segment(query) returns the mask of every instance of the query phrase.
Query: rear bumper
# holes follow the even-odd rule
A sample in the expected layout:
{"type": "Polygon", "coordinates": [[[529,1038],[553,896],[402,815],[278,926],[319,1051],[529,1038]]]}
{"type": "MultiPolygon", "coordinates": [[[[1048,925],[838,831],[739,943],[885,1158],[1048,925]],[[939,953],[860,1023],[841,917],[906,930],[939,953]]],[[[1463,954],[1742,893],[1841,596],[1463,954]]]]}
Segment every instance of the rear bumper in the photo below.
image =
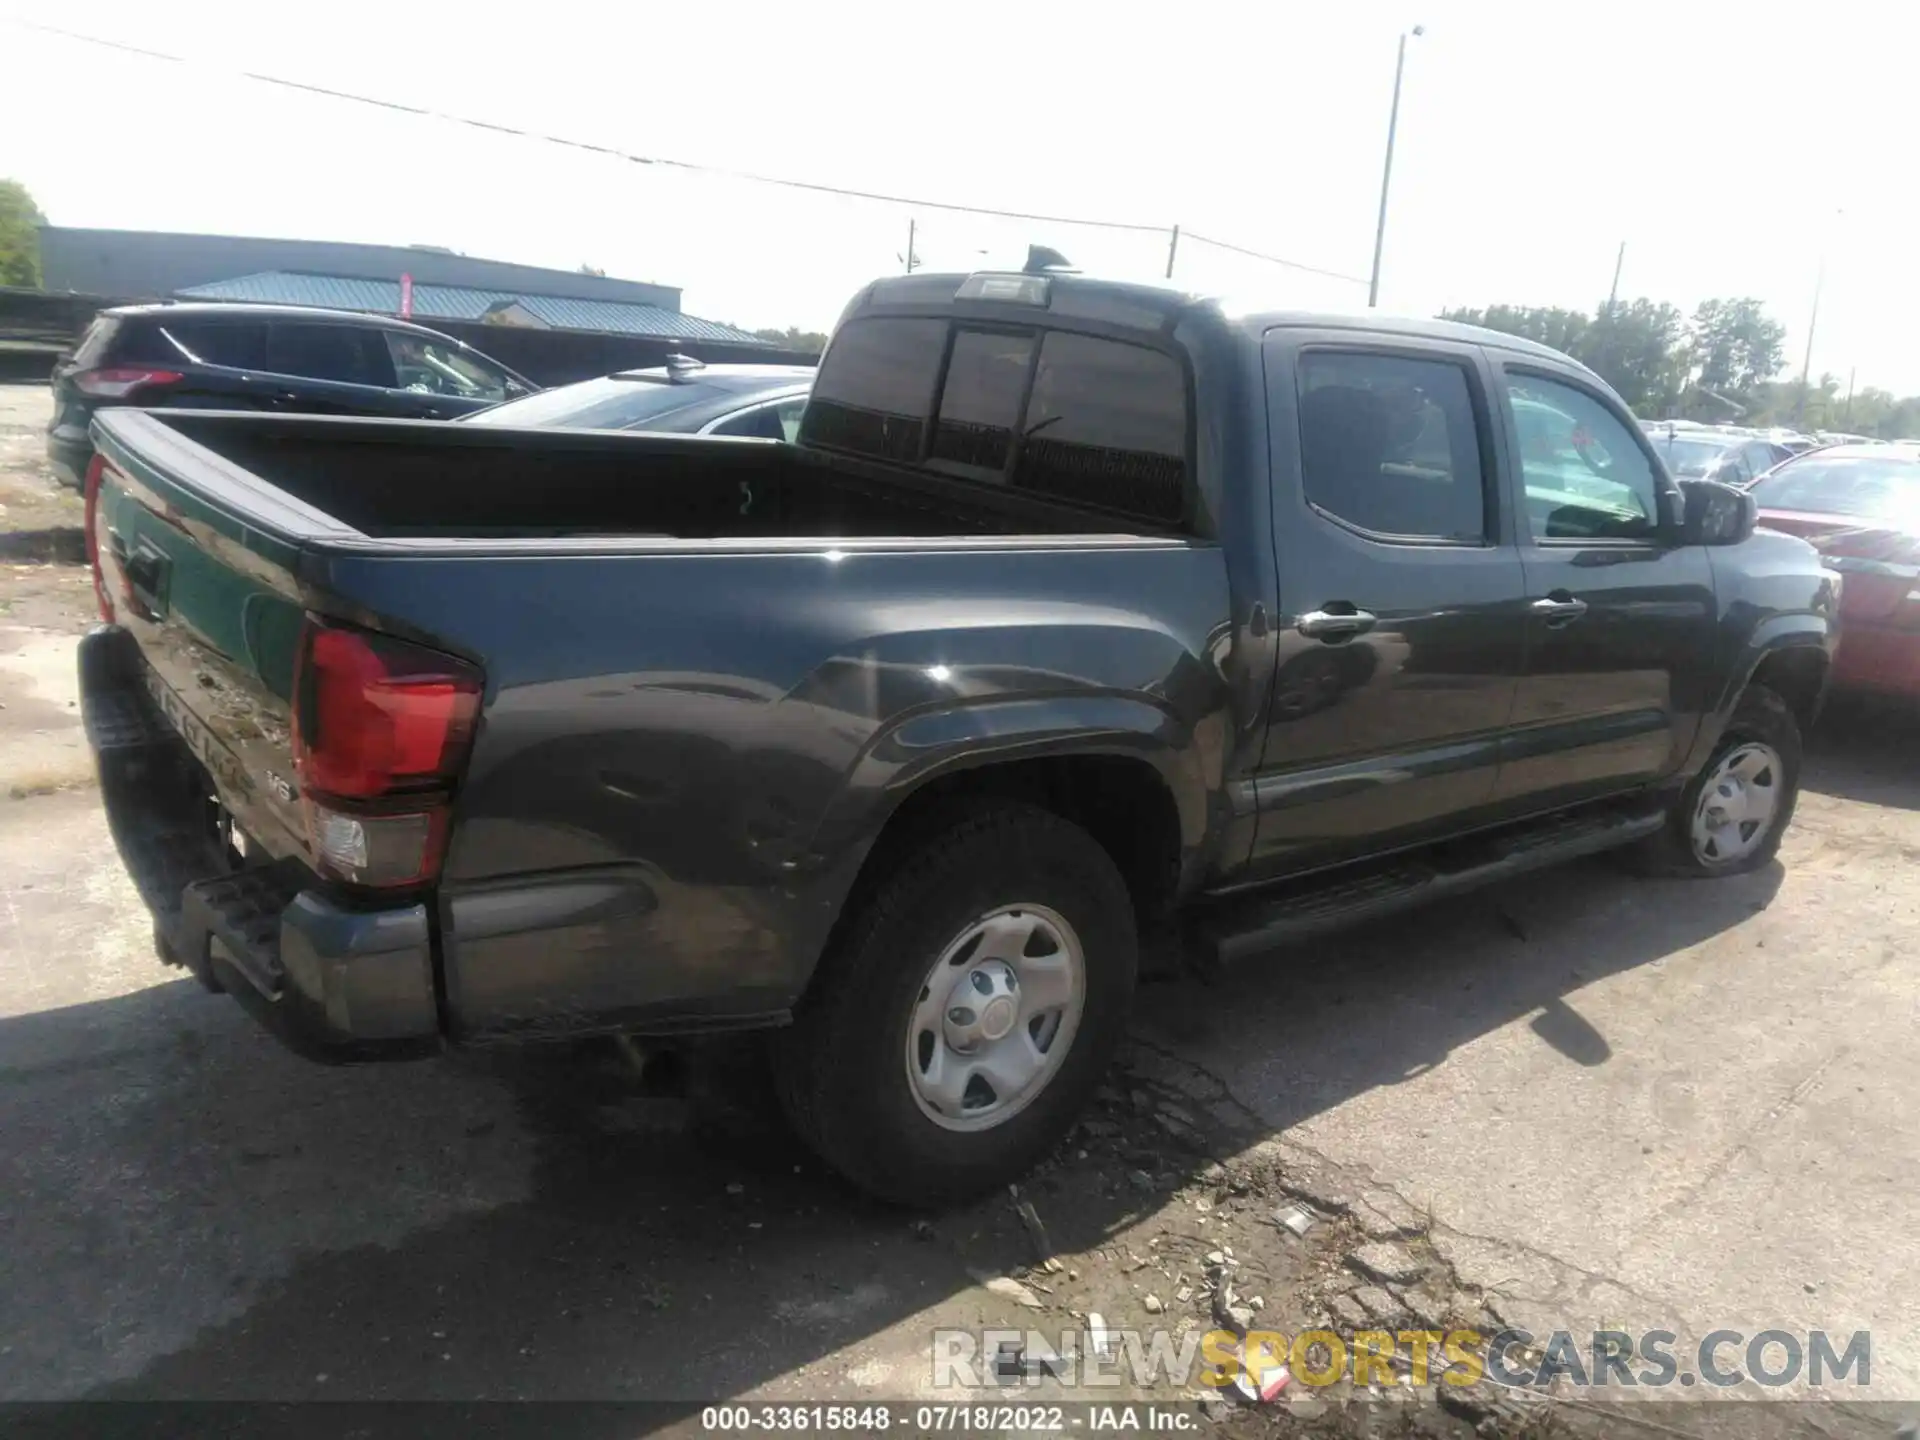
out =
{"type": "Polygon", "coordinates": [[[1863,691],[1920,699],[1920,631],[1849,620],[1844,618],[1832,672],[1832,688],[1844,691],[1863,691]]]}
{"type": "Polygon", "coordinates": [[[434,1053],[442,1047],[429,915],[426,904],[360,909],[323,892],[304,868],[285,865],[235,870],[209,818],[205,772],[152,705],[140,680],[140,657],[130,635],[118,627],[100,626],[83,639],[78,656],[83,715],[116,848],[155,920],[156,934],[171,957],[225,989],[290,1047],[309,1058],[331,1062],[404,1059],[434,1053]]]}
{"type": "Polygon", "coordinates": [[[59,481],[76,489],[83,488],[85,476],[93,454],[91,441],[85,430],[66,426],[55,426],[48,430],[46,447],[49,463],[59,481]]]}

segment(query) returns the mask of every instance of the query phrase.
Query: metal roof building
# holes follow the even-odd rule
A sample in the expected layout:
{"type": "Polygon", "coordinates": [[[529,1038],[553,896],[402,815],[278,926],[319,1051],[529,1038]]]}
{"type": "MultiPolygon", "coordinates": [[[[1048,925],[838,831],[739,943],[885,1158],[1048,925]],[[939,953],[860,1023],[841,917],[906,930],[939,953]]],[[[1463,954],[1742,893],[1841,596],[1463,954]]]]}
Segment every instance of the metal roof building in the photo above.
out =
{"type": "MultiPolygon", "coordinates": [[[[762,343],[746,331],[650,304],[604,299],[562,297],[514,291],[414,283],[411,295],[411,318],[424,323],[457,320],[676,339],[716,341],[748,345],[762,343]]],[[[175,292],[179,298],[298,305],[395,315],[402,311],[402,287],[399,281],[273,271],[186,287],[175,292]]]]}

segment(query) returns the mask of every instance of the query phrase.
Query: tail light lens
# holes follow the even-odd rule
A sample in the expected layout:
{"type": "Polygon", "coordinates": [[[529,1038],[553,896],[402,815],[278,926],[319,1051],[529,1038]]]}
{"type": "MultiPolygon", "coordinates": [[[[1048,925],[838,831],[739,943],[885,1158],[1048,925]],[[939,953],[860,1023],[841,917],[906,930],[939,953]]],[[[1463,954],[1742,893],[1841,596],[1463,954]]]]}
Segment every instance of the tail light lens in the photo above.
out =
{"type": "Polygon", "coordinates": [[[106,367],[75,372],[69,380],[82,394],[101,399],[124,399],[139,390],[176,384],[184,378],[180,372],[144,367],[106,367]]]}
{"type": "Polygon", "coordinates": [[[348,882],[377,888],[416,886],[436,879],[443,858],[452,793],[470,750],[483,684],[481,673],[468,663],[428,648],[309,616],[303,631],[295,675],[294,756],[309,840],[321,868],[348,882]]]}
{"type": "Polygon", "coordinates": [[[106,585],[99,553],[98,515],[99,495],[105,468],[105,458],[96,454],[89,463],[84,482],[84,518],[86,554],[91,571],[94,591],[102,620],[110,624],[116,620],[115,608],[106,585]]]}

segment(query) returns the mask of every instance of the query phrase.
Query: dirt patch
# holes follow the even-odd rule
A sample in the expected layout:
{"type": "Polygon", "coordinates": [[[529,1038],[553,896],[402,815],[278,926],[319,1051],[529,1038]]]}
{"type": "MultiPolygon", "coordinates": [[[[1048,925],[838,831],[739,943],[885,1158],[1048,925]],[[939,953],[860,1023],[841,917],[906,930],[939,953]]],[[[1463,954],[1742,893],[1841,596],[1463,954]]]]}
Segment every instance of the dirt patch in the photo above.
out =
{"type": "Polygon", "coordinates": [[[45,429],[51,417],[52,397],[46,384],[32,385],[0,385],[0,558],[85,559],[78,546],[85,509],[78,492],[57,482],[45,456],[45,429]]]}

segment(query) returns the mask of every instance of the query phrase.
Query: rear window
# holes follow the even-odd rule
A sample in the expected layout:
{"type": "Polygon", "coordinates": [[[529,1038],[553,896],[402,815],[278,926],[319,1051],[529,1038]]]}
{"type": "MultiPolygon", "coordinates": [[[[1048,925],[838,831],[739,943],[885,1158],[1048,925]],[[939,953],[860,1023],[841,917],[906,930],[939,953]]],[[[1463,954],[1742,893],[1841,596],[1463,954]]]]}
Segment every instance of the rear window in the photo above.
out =
{"type": "Polygon", "coordinates": [[[208,317],[185,317],[157,322],[157,333],[177,352],[170,357],[156,356],[142,358],[185,360],[189,362],[243,369],[256,369],[264,366],[267,346],[267,326],[260,320],[227,320],[208,317]]]}
{"type": "Polygon", "coordinates": [[[1137,346],[1062,332],[1048,332],[1043,340],[1015,469],[1015,486],[1044,495],[1165,521],[1184,517],[1186,492],[1187,400],[1183,370],[1171,355],[1137,346]]]}
{"type": "Polygon", "coordinates": [[[624,429],[655,422],[678,411],[720,400],[726,392],[710,385],[669,383],[664,377],[613,375],[554,388],[489,408],[468,417],[465,423],[519,427],[561,427],[599,429],[624,429]]]}
{"type": "Polygon", "coordinates": [[[80,366],[91,367],[99,365],[108,352],[115,336],[121,327],[121,321],[116,317],[102,315],[95,318],[74,351],[73,361],[80,366]]]}
{"type": "Polygon", "coordinates": [[[1022,332],[951,326],[942,320],[875,317],[851,322],[836,337],[822,366],[800,434],[805,443],[929,467],[1058,500],[1168,523],[1184,519],[1187,507],[1188,398],[1183,368],[1172,355],[1138,345],[1062,331],[1022,332]]]}
{"type": "Polygon", "coordinates": [[[824,360],[802,425],[802,442],[892,460],[918,461],[922,455],[945,338],[946,322],[929,319],[882,318],[853,321],[836,336],[824,360]]]}

